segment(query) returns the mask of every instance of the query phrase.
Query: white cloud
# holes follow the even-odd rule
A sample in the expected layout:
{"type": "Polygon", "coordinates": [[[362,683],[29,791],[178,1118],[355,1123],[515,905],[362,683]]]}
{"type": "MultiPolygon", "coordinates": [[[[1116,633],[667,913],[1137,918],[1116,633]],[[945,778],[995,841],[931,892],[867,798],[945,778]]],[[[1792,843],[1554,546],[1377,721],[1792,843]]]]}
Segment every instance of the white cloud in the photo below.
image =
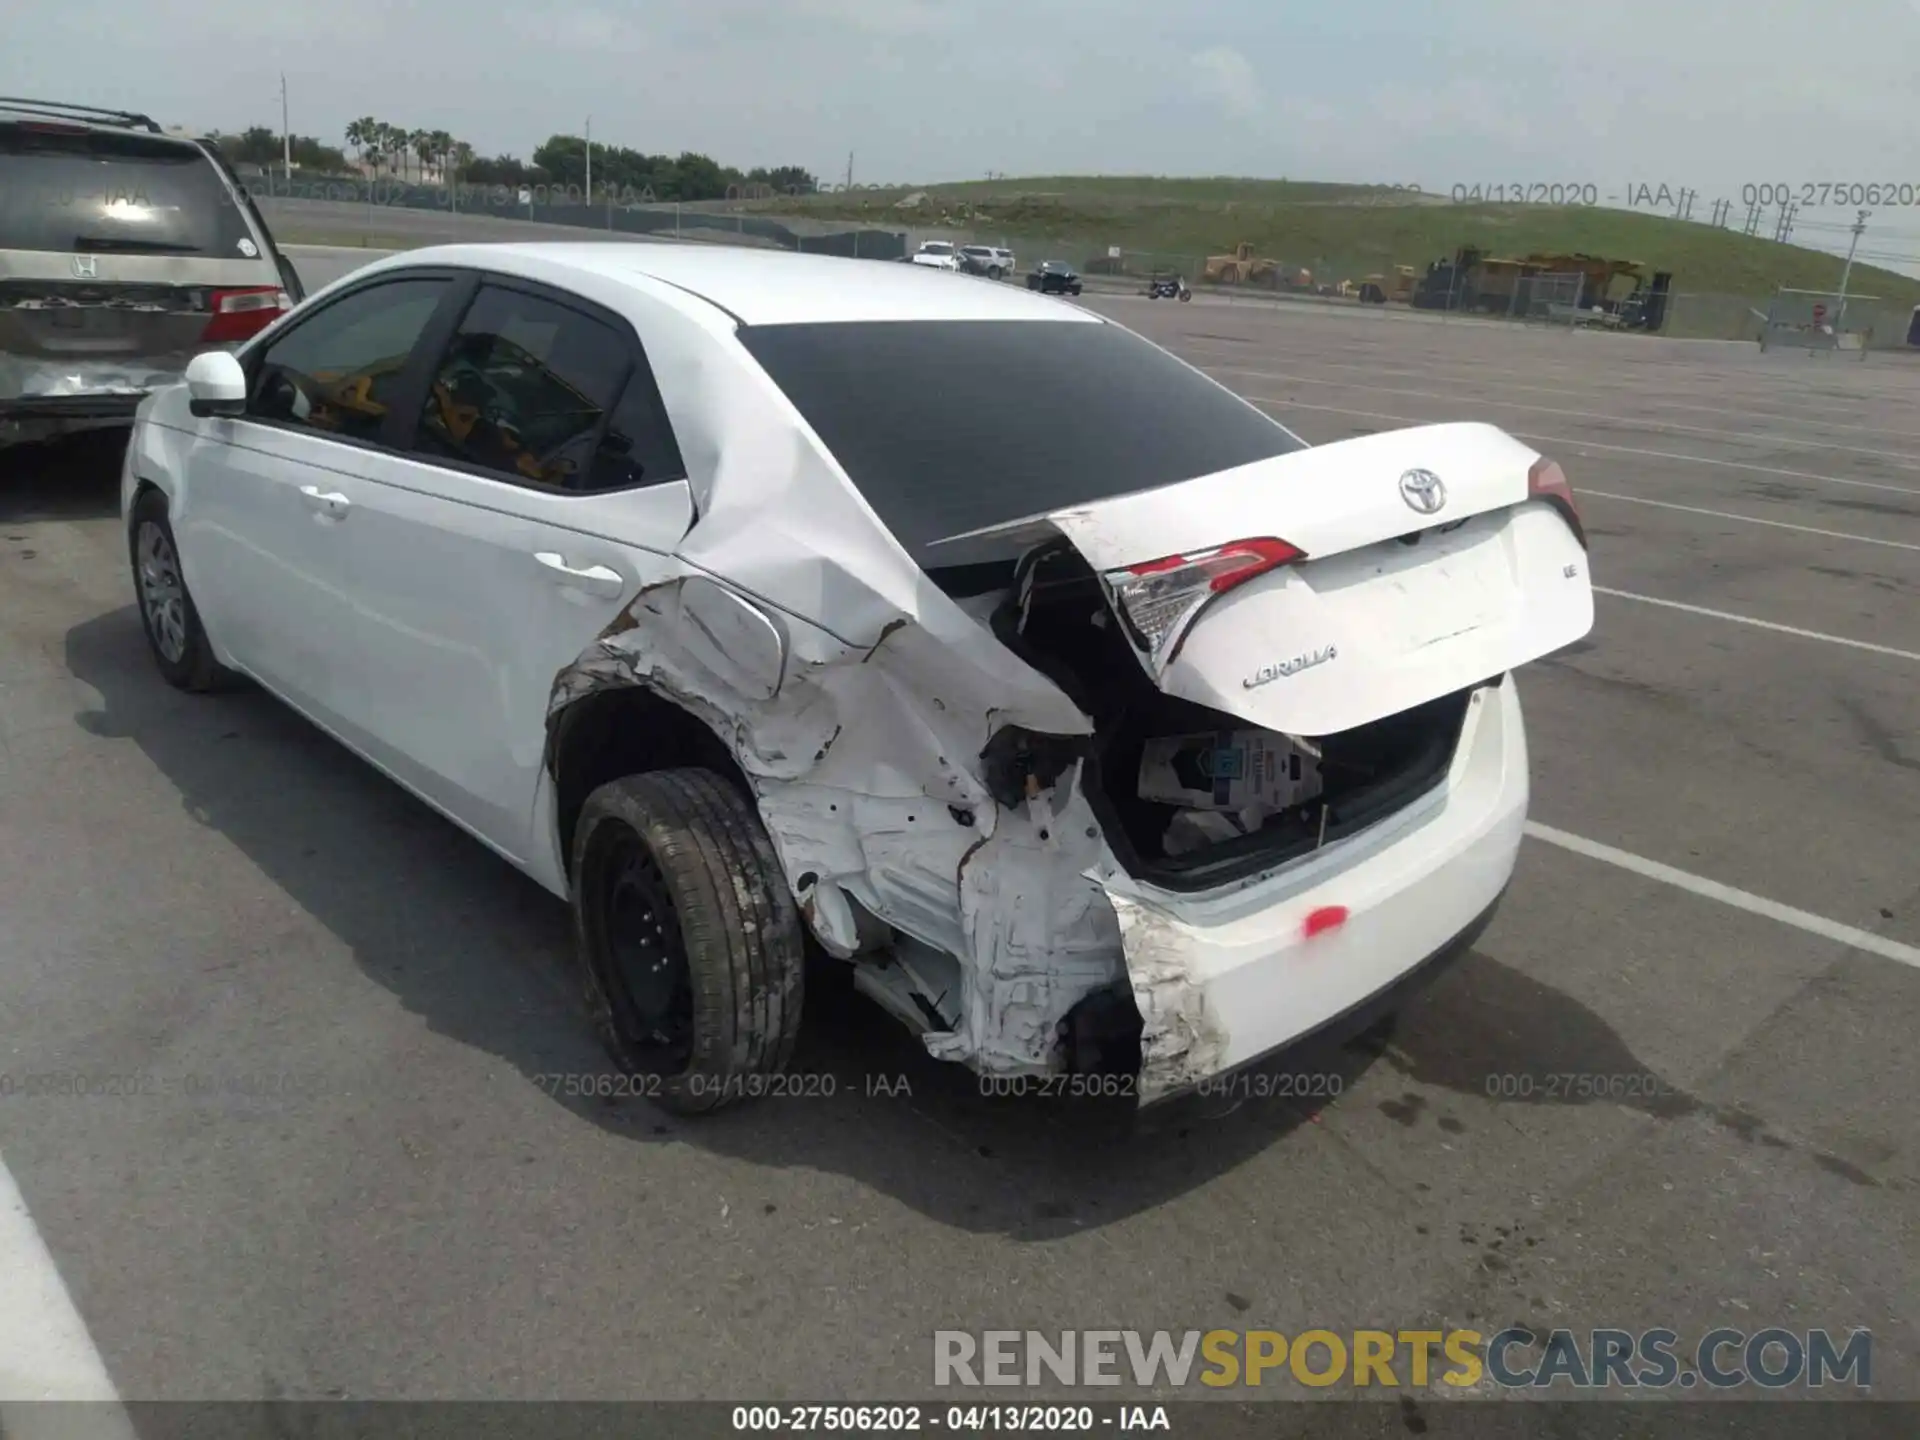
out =
{"type": "Polygon", "coordinates": [[[1193,54],[1190,59],[1196,86],[1202,97],[1213,101],[1240,118],[1254,118],[1264,111],[1264,98],[1250,62],[1239,50],[1223,46],[1210,48],[1193,54]]]}

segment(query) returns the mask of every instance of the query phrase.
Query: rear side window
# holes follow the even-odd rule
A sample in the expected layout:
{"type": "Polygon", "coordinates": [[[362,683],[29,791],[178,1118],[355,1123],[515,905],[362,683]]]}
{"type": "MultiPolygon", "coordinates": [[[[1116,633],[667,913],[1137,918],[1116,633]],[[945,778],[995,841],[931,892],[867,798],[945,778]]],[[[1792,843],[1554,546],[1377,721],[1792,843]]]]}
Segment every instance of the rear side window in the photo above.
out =
{"type": "Polygon", "coordinates": [[[1273,420],[1147,341],[1113,325],[1075,321],[898,321],[746,327],[738,338],[793,402],[879,516],[923,567],[969,564],[1004,558],[998,546],[966,543],[927,548],[935,540],[1091,501],[1166,485],[1295,451],[1301,444],[1273,420]]]}
{"type": "Polygon", "coordinates": [[[295,323],[264,349],[247,411],[254,417],[368,443],[381,439],[388,411],[409,357],[446,292],[448,281],[440,278],[414,278],[375,284],[330,303],[295,323]]]}
{"type": "Polygon", "coordinates": [[[252,258],[258,246],[231,191],[206,156],[193,147],[135,135],[115,133],[51,134],[9,125],[0,127],[0,249],[100,254],[173,254],[252,258]]]}
{"type": "Polygon", "coordinates": [[[627,334],[579,309],[511,288],[485,284],[477,293],[438,366],[414,442],[419,452],[480,467],[508,480],[580,491],[600,491],[685,477],[651,376],[627,334]]]}

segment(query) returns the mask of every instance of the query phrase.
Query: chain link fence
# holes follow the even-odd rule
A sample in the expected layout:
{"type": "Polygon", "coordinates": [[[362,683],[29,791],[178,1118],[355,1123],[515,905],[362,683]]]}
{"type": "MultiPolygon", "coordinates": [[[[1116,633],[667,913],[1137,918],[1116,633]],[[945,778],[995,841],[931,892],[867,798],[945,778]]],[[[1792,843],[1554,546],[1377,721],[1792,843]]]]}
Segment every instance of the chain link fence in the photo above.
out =
{"type": "Polygon", "coordinates": [[[419,234],[432,216],[479,216],[495,220],[685,241],[701,240],[894,261],[909,252],[905,232],[842,222],[758,215],[727,208],[723,202],[661,202],[630,187],[595,186],[591,195],[581,186],[423,185],[396,180],[332,179],[295,180],[267,177],[242,182],[277,231],[290,225],[302,234],[318,231],[338,240],[359,236],[363,243],[419,234]]]}

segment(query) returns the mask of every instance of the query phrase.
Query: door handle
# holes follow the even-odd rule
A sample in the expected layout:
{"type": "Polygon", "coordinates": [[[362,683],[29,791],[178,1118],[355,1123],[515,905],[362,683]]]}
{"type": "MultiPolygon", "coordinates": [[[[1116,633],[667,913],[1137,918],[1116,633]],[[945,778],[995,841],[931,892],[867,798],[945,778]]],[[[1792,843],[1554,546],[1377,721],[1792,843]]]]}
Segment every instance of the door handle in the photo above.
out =
{"type": "Polygon", "coordinates": [[[625,591],[626,583],[624,577],[610,568],[598,565],[581,568],[570,567],[561,555],[551,552],[535,552],[534,559],[549,572],[555,583],[574,589],[605,597],[616,598],[625,591]]]}
{"type": "Polygon", "coordinates": [[[300,493],[304,501],[311,510],[333,519],[344,519],[351,507],[351,502],[345,495],[337,492],[323,492],[318,486],[300,486],[300,493]]]}

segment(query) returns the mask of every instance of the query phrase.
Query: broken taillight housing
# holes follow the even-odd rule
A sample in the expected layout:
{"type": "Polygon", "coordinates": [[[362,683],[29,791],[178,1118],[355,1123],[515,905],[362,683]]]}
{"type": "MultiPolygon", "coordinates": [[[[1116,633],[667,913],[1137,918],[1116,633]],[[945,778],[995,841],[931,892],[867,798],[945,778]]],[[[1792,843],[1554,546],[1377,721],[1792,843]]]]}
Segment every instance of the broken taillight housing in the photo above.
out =
{"type": "Polygon", "coordinates": [[[1169,556],[1107,573],[1104,578],[1110,593],[1137,646],[1145,652],[1157,670],[1170,663],[1195,617],[1217,596],[1275,568],[1304,558],[1304,551],[1276,537],[1239,540],[1205,550],[1169,556]]]}
{"type": "Polygon", "coordinates": [[[202,344],[222,344],[246,340],[257,334],[292,307],[293,302],[287,292],[276,287],[251,287],[243,289],[216,290],[209,295],[208,308],[213,314],[201,337],[202,344]]]}
{"type": "Polygon", "coordinates": [[[1587,548],[1587,540],[1570,484],[1558,464],[1543,457],[1537,460],[1530,469],[1528,477],[1529,498],[1545,501],[1560,513],[1583,548],[1587,548]]]}

